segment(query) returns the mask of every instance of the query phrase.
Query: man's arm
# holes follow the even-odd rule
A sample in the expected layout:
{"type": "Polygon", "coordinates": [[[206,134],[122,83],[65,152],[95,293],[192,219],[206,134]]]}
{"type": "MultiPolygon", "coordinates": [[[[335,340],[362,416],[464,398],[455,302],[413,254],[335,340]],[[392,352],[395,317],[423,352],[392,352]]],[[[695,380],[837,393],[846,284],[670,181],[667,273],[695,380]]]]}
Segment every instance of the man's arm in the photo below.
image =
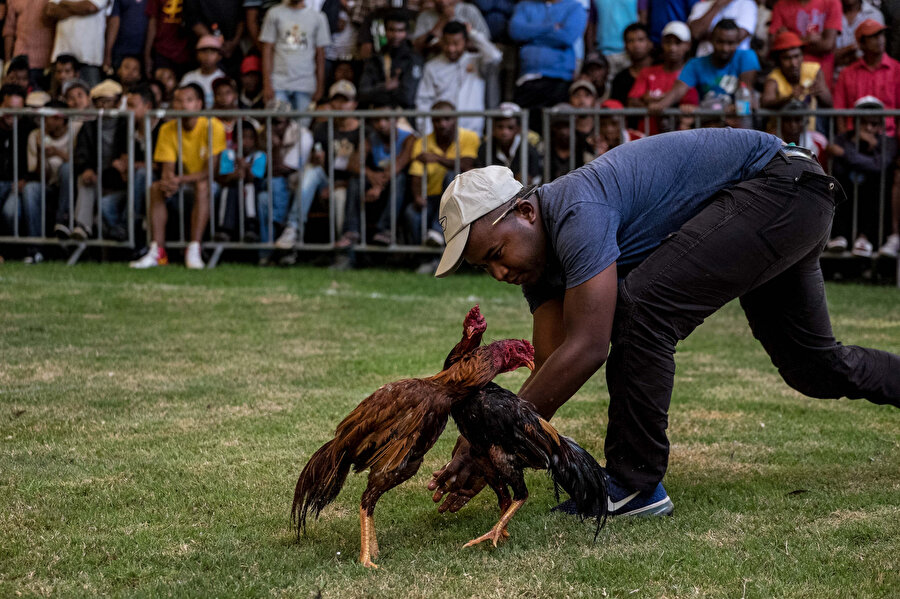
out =
{"type": "Polygon", "coordinates": [[[317,47],[315,59],[316,61],[316,75],[317,87],[312,97],[312,101],[318,103],[325,93],[325,58],[324,47],[317,47]]]}
{"type": "Polygon", "coordinates": [[[616,265],[614,263],[584,283],[566,291],[562,304],[562,322],[559,318],[559,309],[551,305],[542,313],[540,308],[535,312],[534,329],[535,334],[536,368],[519,393],[520,397],[532,403],[541,415],[548,419],[603,365],[608,355],[617,295],[618,285],[616,265]],[[564,337],[552,328],[564,329],[564,337]]]}
{"type": "Polygon", "coordinates": [[[651,103],[648,108],[651,113],[658,113],[667,108],[680,101],[689,90],[689,85],[680,79],[675,81],[673,87],[661,98],[655,102],[651,103]]]}
{"type": "MultiPolygon", "coordinates": [[[[534,322],[535,369],[519,392],[521,398],[531,402],[542,416],[548,419],[602,366],[607,357],[617,296],[617,271],[614,263],[603,271],[584,283],[567,291],[563,299],[546,302],[535,311],[534,322]]],[[[434,493],[432,498],[434,502],[444,501],[438,508],[439,512],[457,512],[484,487],[484,479],[469,457],[468,443],[460,437],[454,450],[452,460],[436,473],[426,487],[434,493]]]]}
{"type": "Polygon", "coordinates": [[[149,79],[153,77],[153,73],[152,50],[156,35],[157,25],[157,20],[155,16],[151,16],[148,20],[148,25],[144,48],[144,68],[146,77],[149,79]]]}
{"type": "Polygon", "coordinates": [[[48,18],[56,20],[62,20],[74,16],[86,16],[97,12],[101,9],[90,0],[64,0],[59,3],[49,3],[45,10],[45,14],[48,18]]]}
{"type": "Polygon", "coordinates": [[[106,35],[104,58],[103,66],[104,70],[111,72],[112,68],[112,50],[117,38],[120,27],[121,18],[118,14],[110,16],[107,20],[106,35]]]}

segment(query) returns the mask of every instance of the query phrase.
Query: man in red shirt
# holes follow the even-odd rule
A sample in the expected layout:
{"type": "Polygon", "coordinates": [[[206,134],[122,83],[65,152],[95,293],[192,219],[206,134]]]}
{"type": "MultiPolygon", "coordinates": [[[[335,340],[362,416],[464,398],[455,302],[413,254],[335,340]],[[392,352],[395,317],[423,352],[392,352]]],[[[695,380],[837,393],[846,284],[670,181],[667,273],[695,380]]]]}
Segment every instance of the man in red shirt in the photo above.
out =
{"type": "MultiPolygon", "coordinates": [[[[885,50],[886,38],[884,25],[868,18],[857,27],[855,34],[858,46],[863,52],[862,58],[842,69],[834,90],[834,108],[851,108],[858,99],[865,96],[873,96],[879,99],[888,111],[900,107],[900,63],[886,55],[885,50]]],[[[885,132],[888,137],[894,137],[896,129],[893,117],[887,117],[885,124],[885,132]]],[[[837,119],[839,133],[852,127],[852,119],[837,119]]]]}
{"type": "MultiPolygon", "coordinates": [[[[690,30],[686,24],[679,21],[672,21],[666,25],[662,32],[662,64],[646,67],[639,74],[628,95],[628,106],[643,108],[660,99],[673,87],[685,63],[686,57],[691,48],[691,37],[690,30]]],[[[696,88],[690,88],[680,104],[698,104],[698,98],[696,88]]],[[[650,135],[660,132],[659,119],[653,117],[650,121],[650,135]]]]}
{"type": "Polygon", "coordinates": [[[791,31],[799,35],[805,45],[805,60],[821,63],[826,83],[831,87],[833,80],[834,52],[837,35],[842,30],[842,6],[840,0],[778,0],[773,8],[769,30],[770,45],[775,35],[783,31],[791,31]]]}

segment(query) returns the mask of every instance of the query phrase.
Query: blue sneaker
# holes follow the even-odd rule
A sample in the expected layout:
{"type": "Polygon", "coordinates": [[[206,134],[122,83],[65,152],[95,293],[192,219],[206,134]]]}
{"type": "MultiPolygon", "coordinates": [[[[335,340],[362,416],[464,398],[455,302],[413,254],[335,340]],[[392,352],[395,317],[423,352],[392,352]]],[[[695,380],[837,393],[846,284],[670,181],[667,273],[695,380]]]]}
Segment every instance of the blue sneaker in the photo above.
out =
{"type": "MultiPolygon", "coordinates": [[[[621,486],[611,475],[608,480],[609,487],[608,508],[608,515],[612,517],[625,516],[662,516],[671,515],[674,509],[674,505],[660,482],[654,490],[642,492],[629,490],[621,486]]],[[[551,511],[559,511],[571,515],[577,515],[576,505],[571,498],[554,507],[551,511]]]]}

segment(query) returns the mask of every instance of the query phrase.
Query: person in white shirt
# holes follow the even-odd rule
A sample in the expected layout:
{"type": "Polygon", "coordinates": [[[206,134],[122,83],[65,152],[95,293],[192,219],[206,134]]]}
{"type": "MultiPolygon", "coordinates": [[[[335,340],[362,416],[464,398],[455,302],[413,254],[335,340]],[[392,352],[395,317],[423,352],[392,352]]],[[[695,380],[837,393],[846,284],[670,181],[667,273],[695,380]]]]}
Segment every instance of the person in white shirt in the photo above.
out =
{"type": "MultiPolygon", "coordinates": [[[[450,101],[460,111],[485,111],[485,77],[500,64],[502,53],[482,33],[458,21],[452,21],[443,27],[441,42],[441,54],[426,63],[416,96],[416,110],[427,111],[439,100],[450,101]],[[477,52],[465,51],[470,39],[477,48],[477,52]]],[[[459,126],[476,132],[480,137],[483,133],[484,117],[469,116],[459,118],[459,126]]],[[[431,120],[419,118],[419,130],[424,136],[431,132],[431,120]]]]}
{"type": "Polygon", "coordinates": [[[730,19],[735,21],[739,29],[739,42],[738,49],[750,49],[750,42],[753,34],[756,30],[759,11],[756,0],[700,0],[692,8],[687,21],[690,28],[693,39],[700,42],[697,48],[696,56],[700,57],[712,54],[713,48],[709,39],[712,30],[718,22],[724,19],[730,19]]]}
{"type": "Polygon", "coordinates": [[[46,18],[56,22],[56,31],[51,61],[55,61],[58,56],[66,54],[73,56],[80,62],[80,78],[92,86],[100,82],[101,70],[105,53],[106,21],[112,9],[113,2],[109,0],[50,0],[45,10],[46,18]]]}
{"type": "Polygon", "coordinates": [[[204,92],[204,108],[212,107],[214,99],[213,83],[216,79],[226,77],[225,73],[217,67],[222,57],[221,50],[223,43],[222,38],[212,35],[204,35],[198,41],[196,47],[199,68],[186,73],[181,80],[180,87],[192,83],[198,84],[204,92]]]}

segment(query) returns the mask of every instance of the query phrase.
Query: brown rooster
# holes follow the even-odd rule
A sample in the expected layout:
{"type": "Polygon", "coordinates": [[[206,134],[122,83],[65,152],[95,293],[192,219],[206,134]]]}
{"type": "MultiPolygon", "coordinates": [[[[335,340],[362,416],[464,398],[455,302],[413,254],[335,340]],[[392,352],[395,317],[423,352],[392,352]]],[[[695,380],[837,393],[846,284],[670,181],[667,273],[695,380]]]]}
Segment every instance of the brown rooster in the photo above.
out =
{"type": "Polygon", "coordinates": [[[292,508],[292,520],[296,521],[298,536],[305,527],[307,515],[311,510],[316,518],[323,508],[337,497],[351,467],[357,472],[369,469],[368,484],[362,496],[360,507],[361,544],[360,561],[364,566],[378,568],[371,560],[379,555],[373,516],[376,503],[382,494],[412,477],[418,470],[426,453],[434,444],[445,427],[452,405],[490,382],[496,375],[526,366],[533,369],[534,349],[527,340],[503,340],[469,351],[452,365],[431,377],[420,379],[407,379],[384,385],[364,400],[338,425],[334,438],[314,453],[300,475],[295,490],[292,508]]]}
{"type": "MultiPolygon", "coordinates": [[[[506,525],[529,496],[523,474],[524,468],[546,469],[557,488],[562,487],[573,499],[577,513],[581,518],[596,517],[598,533],[604,522],[607,512],[607,476],[604,470],[589,453],[571,439],[562,435],[547,421],[539,415],[532,404],[494,383],[473,390],[468,397],[451,405],[451,414],[460,432],[470,446],[470,456],[484,474],[485,481],[497,495],[502,517],[489,532],[467,543],[466,548],[490,539],[495,547],[499,540],[509,536],[506,525]],[[508,486],[513,489],[513,498],[509,493],[508,486]]],[[[477,305],[470,310],[463,324],[463,337],[446,358],[444,369],[449,368],[478,348],[487,324],[477,305]]]]}

